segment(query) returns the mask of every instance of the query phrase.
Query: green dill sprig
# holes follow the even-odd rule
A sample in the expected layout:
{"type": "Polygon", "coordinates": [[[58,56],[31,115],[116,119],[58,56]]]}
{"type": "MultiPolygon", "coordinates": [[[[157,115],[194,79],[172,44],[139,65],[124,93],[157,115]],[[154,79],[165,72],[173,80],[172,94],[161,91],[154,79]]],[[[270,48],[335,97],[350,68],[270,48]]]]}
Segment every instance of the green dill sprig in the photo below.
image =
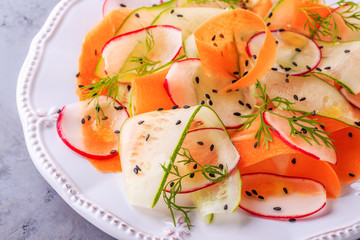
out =
{"type": "Polygon", "coordinates": [[[268,149],[270,142],[273,142],[273,139],[271,131],[273,128],[265,122],[263,115],[266,112],[277,116],[287,120],[290,127],[290,136],[298,136],[305,140],[308,144],[312,145],[312,141],[319,145],[323,144],[327,147],[335,149],[332,143],[333,140],[328,137],[330,134],[318,128],[317,125],[323,125],[315,119],[305,118],[316,113],[312,112],[308,112],[303,114],[299,116],[296,116],[296,112],[293,106],[295,103],[288,101],[290,100],[278,96],[269,100],[266,90],[266,85],[262,86],[260,82],[257,80],[256,87],[261,94],[254,93],[254,95],[258,97],[262,100],[262,104],[260,106],[256,105],[254,107],[258,109],[256,113],[249,115],[242,115],[238,117],[249,119],[244,123],[241,129],[249,128],[258,117],[260,118],[260,126],[255,135],[255,139],[257,139],[257,144],[260,145],[263,137],[262,145],[268,149]],[[273,106],[277,108],[280,107],[284,110],[292,112],[295,115],[292,117],[287,117],[276,113],[272,111],[269,107],[269,105],[273,106]]]}
{"type": "MultiPolygon", "coordinates": [[[[328,36],[332,37],[333,42],[337,41],[340,37],[339,36],[339,28],[335,18],[335,14],[341,17],[347,27],[354,31],[360,31],[360,25],[356,23],[351,22],[351,20],[355,20],[360,21],[360,12],[357,12],[358,8],[358,4],[351,1],[341,0],[329,6],[319,6],[299,8],[306,15],[307,19],[304,25],[304,29],[308,29],[311,38],[321,39],[328,36]],[[325,16],[321,16],[320,14],[315,11],[319,9],[327,9],[329,12],[329,14],[325,16]],[[341,12],[332,10],[335,8],[339,8],[342,7],[348,7],[345,11],[341,12]]],[[[318,0],[311,0],[313,2],[317,4],[318,0]]]]}
{"type": "Polygon", "coordinates": [[[228,171],[227,166],[223,167],[206,164],[202,165],[197,161],[193,158],[190,152],[187,148],[182,147],[177,154],[184,159],[177,161],[178,164],[182,164],[185,166],[191,164],[197,165],[197,168],[193,171],[183,175],[180,174],[179,168],[175,163],[171,163],[171,167],[169,168],[164,165],[161,165],[164,171],[170,175],[176,176],[175,178],[165,184],[163,192],[163,198],[169,209],[173,220],[174,225],[176,226],[176,223],[174,211],[178,211],[184,214],[186,223],[189,230],[190,230],[191,222],[188,213],[196,207],[181,206],[176,203],[176,197],[182,190],[182,180],[187,177],[196,173],[201,173],[205,178],[211,182],[220,182],[229,176],[227,174],[228,171]],[[166,189],[170,189],[167,193],[166,189]],[[214,176],[216,177],[209,177],[214,176]]]}

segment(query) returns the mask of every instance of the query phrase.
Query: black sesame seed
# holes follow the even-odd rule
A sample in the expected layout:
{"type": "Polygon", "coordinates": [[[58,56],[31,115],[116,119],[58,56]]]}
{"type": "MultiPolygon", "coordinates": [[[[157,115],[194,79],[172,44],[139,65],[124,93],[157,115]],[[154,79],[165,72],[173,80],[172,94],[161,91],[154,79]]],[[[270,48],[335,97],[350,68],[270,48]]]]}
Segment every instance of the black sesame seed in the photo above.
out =
{"type": "Polygon", "coordinates": [[[311,67],[307,65],[306,64],[306,68],[309,70],[311,70],[311,67]]]}
{"type": "Polygon", "coordinates": [[[210,99],[210,95],[209,94],[205,94],[204,96],[209,99],[210,99]]]}
{"type": "Polygon", "coordinates": [[[127,90],[130,91],[131,89],[131,85],[127,85],[127,90]]]}
{"type": "Polygon", "coordinates": [[[240,100],[239,99],[238,103],[243,106],[244,106],[244,103],[240,100]]]}
{"type": "Polygon", "coordinates": [[[322,71],[322,69],[318,67],[316,67],[316,70],[320,72],[322,71]]]}
{"type": "Polygon", "coordinates": [[[96,111],[99,112],[100,111],[100,107],[98,106],[96,106],[96,111]]]}
{"type": "Polygon", "coordinates": [[[298,66],[296,62],[292,62],[292,63],[294,66],[298,66]]]}
{"type": "Polygon", "coordinates": [[[115,134],[119,134],[120,132],[120,130],[118,130],[114,131],[115,134]]]}
{"type": "Polygon", "coordinates": [[[224,38],[224,35],[222,33],[218,35],[221,36],[219,37],[224,38]]]}
{"type": "Polygon", "coordinates": [[[79,88],[83,88],[85,86],[83,85],[78,85],[79,88]]]}
{"type": "Polygon", "coordinates": [[[237,112],[234,112],[233,115],[237,116],[241,116],[241,113],[237,112]]]}
{"type": "Polygon", "coordinates": [[[235,71],[234,73],[233,71],[233,75],[239,75],[239,72],[235,71]]]}
{"type": "Polygon", "coordinates": [[[284,69],[283,65],[279,65],[281,69],[284,69]]]}
{"type": "Polygon", "coordinates": [[[271,68],[272,71],[277,71],[279,69],[275,68],[271,68]]]}
{"type": "Polygon", "coordinates": [[[254,144],[254,148],[256,148],[258,146],[258,142],[255,142],[254,144]]]}
{"type": "Polygon", "coordinates": [[[295,48],[295,51],[300,52],[301,52],[301,49],[299,48],[295,48]]]}
{"type": "Polygon", "coordinates": [[[118,151],[115,150],[112,150],[111,149],[110,154],[114,154],[118,151]]]}
{"type": "Polygon", "coordinates": [[[281,207],[274,207],[273,210],[277,211],[281,211],[281,207]]]}
{"type": "Polygon", "coordinates": [[[275,43],[278,44],[279,43],[276,39],[275,43]]]}
{"type": "Polygon", "coordinates": [[[234,83],[238,81],[238,79],[234,79],[233,81],[232,79],[232,83],[234,83]]]}
{"type": "Polygon", "coordinates": [[[308,131],[304,128],[301,129],[301,130],[303,134],[306,134],[307,132],[308,131]]]}
{"type": "Polygon", "coordinates": [[[91,87],[87,89],[92,90],[95,88],[91,87]]]}
{"type": "Polygon", "coordinates": [[[190,108],[190,106],[188,105],[184,105],[183,108],[186,109],[190,108]]]}
{"type": "Polygon", "coordinates": [[[265,25],[270,26],[272,24],[269,22],[265,25]]]}
{"type": "Polygon", "coordinates": [[[98,95],[98,93],[95,93],[91,96],[94,97],[98,95]]]}
{"type": "Polygon", "coordinates": [[[305,101],[306,99],[306,97],[302,97],[299,101],[305,101]]]}
{"type": "Polygon", "coordinates": [[[292,218],[288,220],[290,221],[288,222],[296,222],[296,219],[292,218]]]}
{"type": "Polygon", "coordinates": [[[261,195],[258,195],[258,198],[262,200],[265,198],[261,195]]]}
{"type": "Polygon", "coordinates": [[[290,72],[291,68],[284,68],[284,70],[288,72],[289,70],[290,72]]]}
{"type": "Polygon", "coordinates": [[[294,158],[291,160],[292,164],[296,164],[296,158],[294,158]]]}
{"type": "Polygon", "coordinates": [[[91,116],[89,114],[87,117],[88,122],[91,118],[91,116]]]}
{"type": "Polygon", "coordinates": [[[140,16],[137,12],[135,15],[135,17],[140,18],[140,16]]]}
{"type": "Polygon", "coordinates": [[[349,173],[350,178],[351,177],[355,177],[355,174],[351,173],[349,173]]]}
{"type": "Polygon", "coordinates": [[[325,129],[325,126],[324,125],[320,125],[321,128],[324,129],[325,129]]]}
{"type": "Polygon", "coordinates": [[[353,122],[358,126],[360,126],[360,121],[358,122],[353,122]]]}
{"type": "Polygon", "coordinates": [[[158,108],[157,111],[161,111],[165,109],[162,108],[158,108]]]}
{"type": "Polygon", "coordinates": [[[246,107],[250,109],[251,111],[252,108],[250,104],[248,103],[246,103],[246,107]]]}
{"type": "Polygon", "coordinates": [[[290,75],[291,74],[286,74],[286,77],[289,77],[290,75]]]}
{"type": "Polygon", "coordinates": [[[245,62],[245,66],[248,66],[249,62],[247,59],[245,62]]]}
{"type": "Polygon", "coordinates": [[[150,134],[147,134],[145,138],[145,142],[146,140],[147,142],[150,137],[150,134]]]}
{"type": "Polygon", "coordinates": [[[348,134],[349,137],[353,137],[353,135],[350,131],[348,134]]]}
{"type": "Polygon", "coordinates": [[[219,164],[219,166],[218,164],[219,168],[223,170],[224,167],[223,164],[219,164]]]}
{"type": "Polygon", "coordinates": [[[82,125],[83,124],[85,124],[85,119],[83,117],[81,120],[82,125]]]}
{"type": "Polygon", "coordinates": [[[97,49],[95,49],[95,55],[97,55],[97,49]]]}
{"type": "Polygon", "coordinates": [[[190,178],[193,178],[195,174],[193,173],[191,173],[190,176],[190,178]]]}
{"type": "Polygon", "coordinates": [[[244,77],[245,76],[248,74],[248,71],[245,71],[242,76],[244,77]]]}
{"type": "Polygon", "coordinates": [[[174,13],[174,9],[172,9],[170,13],[173,14],[174,13]]]}
{"type": "Polygon", "coordinates": [[[253,59],[256,59],[258,57],[255,55],[253,55],[253,59]]]}
{"type": "Polygon", "coordinates": [[[216,48],[218,46],[217,43],[213,43],[213,44],[216,48]]]}
{"type": "Polygon", "coordinates": [[[173,182],[171,182],[170,185],[170,187],[173,187],[175,183],[173,182]]]}
{"type": "Polygon", "coordinates": [[[283,190],[285,194],[288,194],[288,192],[287,188],[284,187],[283,190]]]}
{"type": "Polygon", "coordinates": [[[274,15],[273,14],[271,11],[268,16],[268,18],[270,18],[274,15]]]}
{"type": "Polygon", "coordinates": [[[214,150],[214,146],[213,143],[210,147],[210,151],[213,151],[214,150]]]}
{"type": "Polygon", "coordinates": [[[105,116],[101,119],[103,120],[107,120],[108,118],[109,117],[105,116]]]}
{"type": "Polygon", "coordinates": [[[347,49],[348,50],[344,50],[345,53],[349,53],[351,51],[347,49]]]}
{"type": "Polygon", "coordinates": [[[140,171],[136,168],[133,169],[133,170],[135,174],[138,174],[138,171],[140,171]]]}
{"type": "Polygon", "coordinates": [[[216,176],[212,173],[210,173],[209,175],[210,177],[214,177],[216,176]]]}
{"type": "Polygon", "coordinates": [[[206,102],[202,100],[200,103],[200,105],[204,105],[205,103],[206,102]]]}
{"type": "Polygon", "coordinates": [[[208,100],[208,103],[211,107],[213,104],[212,100],[208,100]]]}
{"type": "Polygon", "coordinates": [[[213,41],[216,39],[216,35],[215,34],[212,38],[212,42],[213,41]]]}
{"type": "Polygon", "coordinates": [[[289,83],[289,79],[287,77],[285,80],[286,83],[289,83]]]}
{"type": "Polygon", "coordinates": [[[179,120],[176,122],[176,126],[177,125],[181,124],[181,120],[179,120]]]}
{"type": "Polygon", "coordinates": [[[245,191],[245,192],[248,196],[252,196],[252,193],[248,191],[245,191]]]}
{"type": "Polygon", "coordinates": [[[258,195],[258,194],[256,190],[252,190],[252,192],[254,195],[258,195]]]}
{"type": "Polygon", "coordinates": [[[281,32],[285,31],[285,29],[280,29],[277,31],[281,32]]]}
{"type": "Polygon", "coordinates": [[[183,15],[181,14],[177,14],[177,17],[183,17],[183,15]]]}
{"type": "Polygon", "coordinates": [[[180,106],[176,105],[175,105],[171,108],[174,110],[178,108],[180,106]]]}
{"type": "Polygon", "coordinates": [[[197,166],[199,165],[195,164],[194,163],[193,169],[197,169],[197,166]]]}
{"type": "Polygon", "coordinates": [[[295,95],[292,97],[296,100],[298,100],[298,96],[296,95],[295,95]]]}
{"type": "Polygon", "coordinates": [[[324,68],[327,70],[330,70],[332,68],[329,66],[324,68]]]}
{"type": "Polygon", "coordinates": [[[204,144],[202,141],[198,141],[197,144],[201,146],[205,145],[204,144]]]}
{"type": "Polygon", "coordinates": [[[123,106],[114,106],[114,109],[118,111],[121,110],[125,109],[124,108],[123,106]]]}
{"type": "Polygon", "coordinates": [[[217,93],[219,91],[215,89],[212,89],[213,94],[214,93],[217,93]]]}
{"type": "Polygon", "coordinates": [[[57,113],[60,114],[61,110],[62,109],[58,109],[57,113]]]}
{"type": "Polygon", "coordinates": [[[199,77],[195,77],[195,80],[198,85],[199,83],[199,77]]]}
{"type": "Polygon", "coordinates": [[[319,49],[321,49],[325,46],[319,46],[319,49]]]}
{"type": "Polygon", "coordinates": [[[272,106],[271,108],[267,109],[270,111],[273,110],[272,106]]]}
{"type": "Polygon", "coordinates": [[[311,115],[314,116],[316,115],[316,111],[314,110],[311,115]]]}
{"type": "Polygon", "coordinates": [[[227,210],[228,209],[228,205],[226,203],[224,206],[224,210],[227,210]]]}
{"type": "Polygon", "coordinates": [[[138,125],[140,125],[144,123],[144,120],[142,120],[138,122],[138,125]]]}
{"type": "Polygon", "coordinates": [[[76,75],[76,77],[79,77],[80,76],[80,72],[79,71],[76,75]]]}

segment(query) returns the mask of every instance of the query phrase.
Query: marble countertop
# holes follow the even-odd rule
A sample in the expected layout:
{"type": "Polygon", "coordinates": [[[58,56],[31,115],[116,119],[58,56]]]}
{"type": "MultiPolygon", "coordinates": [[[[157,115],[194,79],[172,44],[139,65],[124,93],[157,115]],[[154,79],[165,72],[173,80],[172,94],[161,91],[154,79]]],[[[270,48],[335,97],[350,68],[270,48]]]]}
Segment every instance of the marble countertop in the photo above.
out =
{"type": "Polygon", "coordinates": [[[0,239],[13,240],[23,240],[62,239],[70,240],[113,239],[84,219],[66,204],[62,199],[42,177],[33,164],[26,148],[22,129],[16,106],[16,89],[18,74],[28,51],[32,39],[41,27],[52,9],[57,4],[59,0],[15,0],[7,1],[1,0],[0,5],[0,73],[2,86],[0,90],[0,108],[3,117],[0,123],[0,239]]]}

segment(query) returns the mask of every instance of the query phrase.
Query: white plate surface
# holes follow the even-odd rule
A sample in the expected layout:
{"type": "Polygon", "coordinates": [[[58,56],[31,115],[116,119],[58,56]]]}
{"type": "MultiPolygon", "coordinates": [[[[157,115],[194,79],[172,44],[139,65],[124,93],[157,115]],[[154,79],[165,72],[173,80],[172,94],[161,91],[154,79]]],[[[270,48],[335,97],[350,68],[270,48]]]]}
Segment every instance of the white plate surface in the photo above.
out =
{"type": "Polygon", "coordinates": [[[251,216],[240,210],[230,216],[216,216],[213,224],[209,225],[202,223],[195,213],[191,215],[193,226],[191,231],[187,230],[183,218],[179,217],[177,227],[173,227],[168,211],[159,211],[136,208],[129,205],[125,196],[121,173],[104,174],[97,171],[84,159],[67,148],[57,136],[55,124],[58,115],[57,111],[64,105],[78,100],[74,92],[76,86],[77,60],[80,53],[82,41],[87,32],[102,18],[101,12],[102,0],[62,0],[53,10],[43,27],[33,40],[28,55],[18,78],[17,98],[18,110],[20,115],[29,152],[34,163],[42,175],[71,207],[90,222],[109,234],[120,239],[215,239],[275,239],[279,240],[300,239],[327,239],[331,240],[346,239],[355,239],[360,236],[360,181],[344,188],[343,193],[339,199],[329,201],[325,209],[313,216],[293,223],[263,219],[251,216]]]}

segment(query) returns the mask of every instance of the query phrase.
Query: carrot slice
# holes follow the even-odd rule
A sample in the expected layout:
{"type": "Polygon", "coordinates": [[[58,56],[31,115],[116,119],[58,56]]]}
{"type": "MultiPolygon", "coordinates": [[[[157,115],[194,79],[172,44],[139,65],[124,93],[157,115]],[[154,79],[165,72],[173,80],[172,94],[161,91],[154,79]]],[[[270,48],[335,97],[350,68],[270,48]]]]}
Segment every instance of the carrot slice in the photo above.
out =
{"type": "MultiPolygon", "coordinates": [[[[318,119],[316,120],[321,123],[323,124],[321,126],[325,129],[323,130],[329,133],[333,133],[337,131],[348,127],[348,125],[337,120],[326,117],[319,116],[315,116],[310,118],[318,119]]],[[[328,136],[331,138],[332,138],[332,135],[328,136]]]]}
{"type": "MultiPolygon", "coordinates": [[[[101,56],[101,52],[103,47],[106,42],[112,38],[122,23],[133,10],[126,8],[119,8],[112,11],[87,34],[84,40],[82,47],[81,54],[79,58],[79,74],[77,80],[77,85],[87,85],[92,83],[92,81],[98,79],[98,78],[94,73],[99,60],[101,56]]],[[[86,96],[84,94],[79,87],[76,92],[80,99],[86,96]]]]}
{"type": "Polygon", "coordinates": [[[305,25],[308,19],[307,14],[317,14],[323,17],[328,16],[331,11],[329,8],[320,1],[317,2],[312,0],[283,0],[275,4],[267,18],[266,21],[268,23],[271,30],[285,29],[294,30],[309,35],[309,28],[305,25]]]}
{"type": "Polygon", "coordinates": [[[134,79],[132,82],[132,101],[133,111],[134,115],[156,110],[162,107],[164,110],[169,109],[174,105],[167,93],[164,86],[166,76],[170,68],[167,68],[160,71],[134,79]]]}
{"type": "Polygon", "coordinates": [[[211,18],[200,26],[194,33],[195,38],[200,58],[207,73],[221,79],[226,87],[222,90],[223,92],[233,90],[249,86],[256,82],[256,79],[261,79],[268,71],[274,63],[276,58],[276,44],[274,38],[261,17],[254,13],[243,9],[236,9],[238,10],[229,11],[219,14],[211,18]],[[246,56],[244,46],[241,42],[245,42],[256,33],[262,31],[266,31],[266,35],[264,43],[256,59],[255,63],[252,69],[248,71],[247,75],[234,83],[230,84],[236,77],[233,73],[242,71],[239,68],[239,58],[246,56]],[[236,48],[240,45],[240,49],[236,48]]]}
{"type": "Polygon", "coordinates": [[[241,157],[239,164],[239,168],[245,168],[247,167],[263,161],[266,159],[274,157],[278,155],[287,154],[294,154],[300,152],[290,147],[274,134],[272,134],[273,138],[273,142],[269,143],[269,149],[266,148],[266,146],[262,146],[262,144],[256,143],[256,139],[254,137],[256,132],[259,128],[260,122],[257,118],[253,123],[249,129],[246,129],[236,132],[230,134],[231,139],[233,142],[241,157]]]}
{"type": "Polygon", "coordinates": [[[359,178],[360,178],[360,130],[352,127],[348,127],[334,133],[331,137],[335,140],[334,145],[337,150],[338,158],[339,159],[336,165],[331,165],[337,174],[339,178],[341,183],[347,183],[352,182],[359,178]]]}
{"type": "Polygon", "coordinates": [[[273,7],[273,3],[272,0],[260,0],[251,11],[257,14],[262,18],[265,18],[269,12],[272,7],[273,7]]]}
{"type": "Polygon", "coordinates": [[[327,197],[332,198],[336,198],[340,195],[341,187],[339,180],[335,172],[332,168],[327,162],[321,161],[301,153],[296,153],[294,154],[289,154],[274,156],[273,158],[269,158],[263,161],[248,167],[240,167],[241,174],[262,172],[265,173],[271,173],[285,176],[306,178],[315,180],[321,183],[325,186],[327,193],[327,197]]]}
{"type": "Polygon", "coordinates": [[[122,170],[121,164],[119,156],[115,156],[115,157],[109,159],[103,160],[89,159],[88,157],[89,162],[99,171],[102,172],[121,172],[122,170]]]}

